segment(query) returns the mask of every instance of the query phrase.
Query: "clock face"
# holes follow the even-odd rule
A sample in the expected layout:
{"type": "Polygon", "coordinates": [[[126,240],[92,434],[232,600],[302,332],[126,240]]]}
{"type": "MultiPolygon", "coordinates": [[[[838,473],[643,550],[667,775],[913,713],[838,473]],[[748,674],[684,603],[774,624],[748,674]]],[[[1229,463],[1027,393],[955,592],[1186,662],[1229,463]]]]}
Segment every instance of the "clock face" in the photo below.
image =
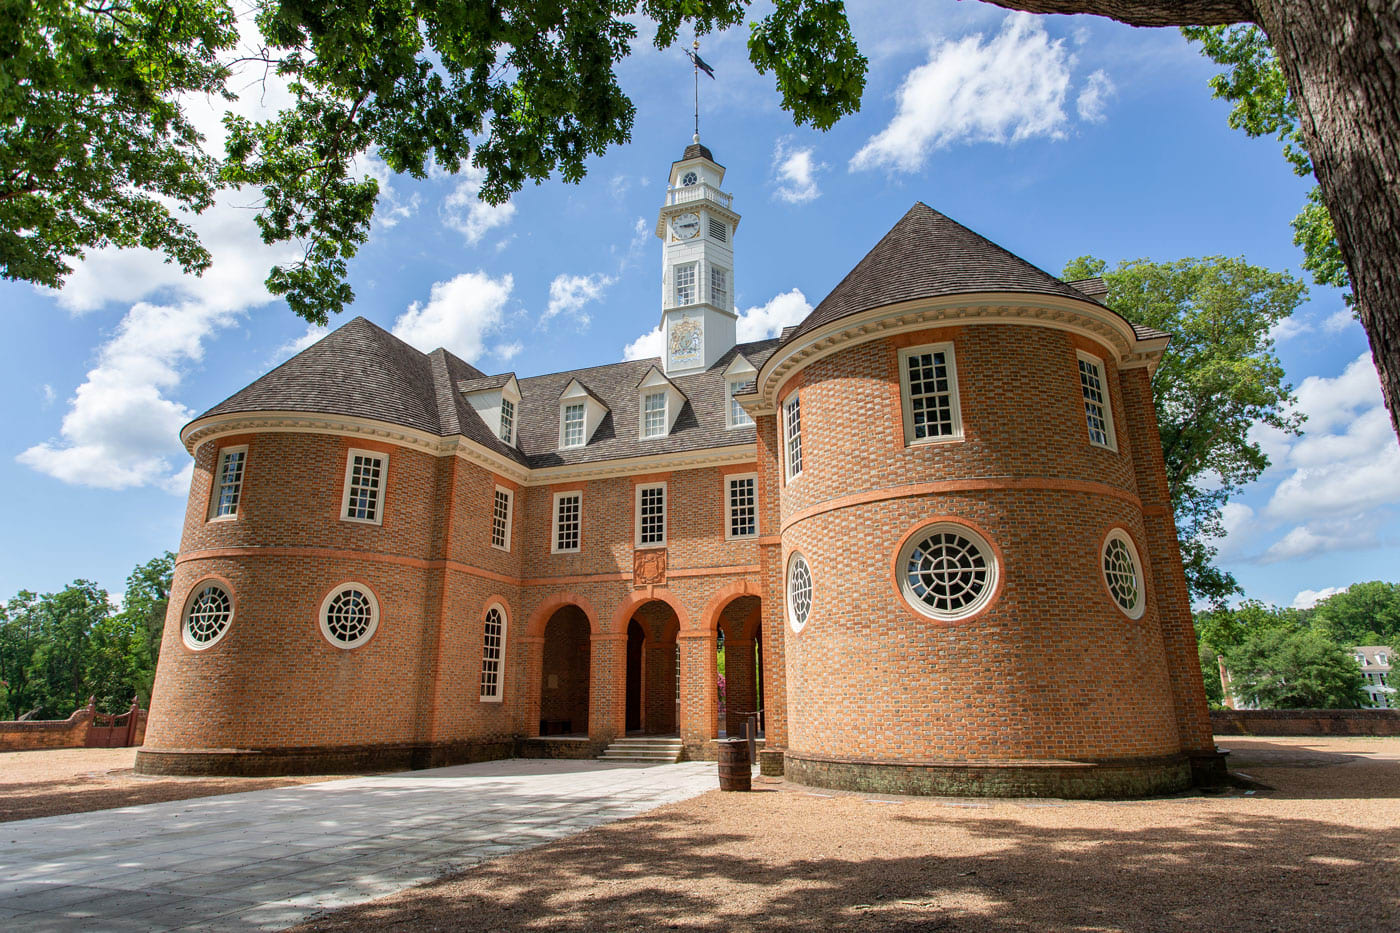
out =
{"type": "Polygon", "coordinates": [[[696,236],[700,228],[700,219],[697,213],[689,212],[677,216],[673,223],[676,236],[681,239],[688,239],[696,236]]]}
{"type": "Polygon", "coordinates": [[[691,186],[697,183],[698,179],[697,175],[694,171],[685,173],[682,179],[682,186],[691,186]]]}

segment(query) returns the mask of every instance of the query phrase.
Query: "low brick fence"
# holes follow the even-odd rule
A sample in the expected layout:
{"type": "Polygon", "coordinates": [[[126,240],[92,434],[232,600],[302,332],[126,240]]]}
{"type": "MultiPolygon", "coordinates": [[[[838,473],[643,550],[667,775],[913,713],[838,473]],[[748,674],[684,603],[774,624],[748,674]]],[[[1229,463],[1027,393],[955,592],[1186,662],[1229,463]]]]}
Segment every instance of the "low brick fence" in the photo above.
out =
{"type": "Polygon", "coordinates": [[[19,751],[66,748],[139,746],[143,743],[147,712],[134,706],[131,713],[116,717],[97,714],[92,702],[70,715],[66,720],[0,721],[0,751],[19,751]],[[137,716],[133,737],[127,742],[125,724],[118,727],[109,724],[126,715],[137,716]],[[107,733],[122,731],[123,737],[109,739],[107,733]]]}
{"type": "Polygon", "coordinates": [[[1215,735],[1294,736],[1337,736],[1354,735],[1377,736],[1400,736],[1400,709],[1330,710],[1218,710],[1210,712],[1215,735]]]}

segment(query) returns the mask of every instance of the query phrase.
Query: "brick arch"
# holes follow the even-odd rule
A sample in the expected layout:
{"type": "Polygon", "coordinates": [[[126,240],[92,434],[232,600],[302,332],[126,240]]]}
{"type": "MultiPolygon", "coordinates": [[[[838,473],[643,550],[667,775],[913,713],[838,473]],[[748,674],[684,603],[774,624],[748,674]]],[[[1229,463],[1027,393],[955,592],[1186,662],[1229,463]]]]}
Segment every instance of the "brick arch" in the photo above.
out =
{"type": "Polygon", "coordinates": [[[564,592],[548,598],[532,612],[525,629],[525,636],[535,638],[543,638],[547,624],[556,611],[567,606],[576,606],[584,613],[588,621],[591,634],[595,636],[601,633],[597,620],[598,616],[591,602],[584,597],[572,592],[564,592]]]}
{"type": "MultiPolygon", "coordinates": [[[[701,615],[701,629],[710,633],[717,629],[721,613],[733,600],[746,596],[762,599],[762,593],[759,587],[747,580],[743,580],[723,586],[707,603],[701,615]]],[[[746,620],[745,626],[746,632],[750,626],[746,620]]]]}
{"type": "Polygon", "coordinates": [[[676,616],[679,632],[689,629],[689,617],[682,603],[669,590],[652,588],[648,590],[636,591],[623,601],[614,616],[612,630],[625,634],[627,630],[627,625],[637,609],[649,602],[661,602],[668,606],[676,616]]]}

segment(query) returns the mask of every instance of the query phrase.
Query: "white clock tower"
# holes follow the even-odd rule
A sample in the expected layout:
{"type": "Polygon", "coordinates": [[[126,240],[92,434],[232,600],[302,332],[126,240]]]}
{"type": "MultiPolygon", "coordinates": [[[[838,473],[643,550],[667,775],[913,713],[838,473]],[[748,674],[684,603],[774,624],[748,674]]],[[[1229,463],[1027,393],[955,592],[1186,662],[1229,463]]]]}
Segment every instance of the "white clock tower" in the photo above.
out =
{"type": "Polygon", "coordinates": [[[659,213],[656,234],[663,242],[662,329],[664,341],[663,364],[666,375],[694,373],[708,368],[736,344],[736,315],[734,311],[734,271],[732,241],[740,216],[732,210],[732,196],[720,189],[725,170],[696,136],[679,161],[672,164],[666,199],[659,213]]]}

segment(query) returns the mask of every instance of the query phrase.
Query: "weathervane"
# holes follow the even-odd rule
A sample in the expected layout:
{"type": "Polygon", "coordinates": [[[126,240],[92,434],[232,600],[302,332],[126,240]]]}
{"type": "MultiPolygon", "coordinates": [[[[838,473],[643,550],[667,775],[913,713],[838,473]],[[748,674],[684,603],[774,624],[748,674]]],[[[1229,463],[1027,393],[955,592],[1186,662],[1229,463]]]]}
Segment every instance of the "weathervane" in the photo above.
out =
{"type": "Polygon", "coordinates": [[[693,43],[693,49],[686,52],[693,65],[694,72],[695,92],[695,129],[694,142],[699,143],[698,94],[698,75],[702,70],[713,80],[715,76],[712,67],[698,56],[699,43],[697,38],[693,43]]]}

